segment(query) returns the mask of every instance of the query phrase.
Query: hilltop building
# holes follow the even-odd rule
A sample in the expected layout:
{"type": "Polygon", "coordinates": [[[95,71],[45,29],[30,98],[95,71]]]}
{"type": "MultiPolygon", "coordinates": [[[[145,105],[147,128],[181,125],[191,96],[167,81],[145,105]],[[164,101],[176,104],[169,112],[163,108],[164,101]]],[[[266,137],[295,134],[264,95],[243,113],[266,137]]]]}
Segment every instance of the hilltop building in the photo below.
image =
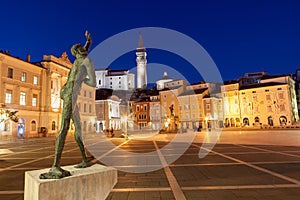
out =
{"type": "Polygon", "coordinates": [[[104,69],[99,69],[95,70],[96,80],[96,88],[101,89],[103,88],[117,90],[131,90],[135,89],[135,83],[134,79],[135,75],[128,70],[112,70],[108,68],[104,69]]]}

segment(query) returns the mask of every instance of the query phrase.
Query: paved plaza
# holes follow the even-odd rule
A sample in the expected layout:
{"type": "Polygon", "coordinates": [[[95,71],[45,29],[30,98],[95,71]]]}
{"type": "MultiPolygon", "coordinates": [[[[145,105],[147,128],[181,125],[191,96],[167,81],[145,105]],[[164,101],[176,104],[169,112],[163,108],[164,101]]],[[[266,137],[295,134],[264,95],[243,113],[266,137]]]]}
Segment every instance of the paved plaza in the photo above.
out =
{"type": "MultiPolygon", "coordinates": [[[[299,199],[300,195],[300,135],[300,130],[288,131],[274,131],[224,131],[215,145],[210,144],[214,139],[206,136],[213,134],[208,132],[192,133],[196,135],[191,144],[185,145],[183,141],[173,145],[176,134],[161,134],[150,137],[136,137],[132,136],[127,140],[120,138],[107,138],[100,134],[90,136],[85,139],[88,151],[100,159],[97,163],[104,164],[111,162],[118,170],[118,181],[114,188],[107,198],[109,200],[151,200],[167,199],[189,200],[210,199],[214,200],[223,199],[231,200],[236,199],[282,199],[286,200],[299,199]],[[203,158],[199,158],[199,149],[206,154],[203,158]],[[167,165],[174,157],[179,159],[167,165]],[[106,150],[111,143],[110,150],[106,150]]],[[[4,140],[0,141],[0,200],[22,200],[24,193],[24,172],[38,169],[49,168],[53,161],[55,137],[41,138],[4,140]]],[[[76,164],[81,162],[80,153],[73,138],[67,138],[62,160],[62,166],[76,164]]],[[[180,137],[189,137],[190,133],[182,133],[180,137]]]]}

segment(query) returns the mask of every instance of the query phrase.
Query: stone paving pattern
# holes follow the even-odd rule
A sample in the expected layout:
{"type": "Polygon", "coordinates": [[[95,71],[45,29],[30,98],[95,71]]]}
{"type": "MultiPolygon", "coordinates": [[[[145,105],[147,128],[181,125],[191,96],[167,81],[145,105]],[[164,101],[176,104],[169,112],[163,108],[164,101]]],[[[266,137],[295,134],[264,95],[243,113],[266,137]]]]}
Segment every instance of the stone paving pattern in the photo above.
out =
{"type": "MultiPolygon", "coordinates": [[[[131,173],[120,171],[118,173],[118,182],[106,200],[166,200],[177,199],[184,200],[184,198],[190,200],[209,199],[213,200],[224,199],[232,200],[237,199],[258,199],[287,200],[300,199],[300,147],[293,146],[235,144],[216,144],[212,151],[204,158],[199,159],[198,154],[201,143],[195,141],[180,158],[166,168],[146,173],[131,173]],[[174,191],[174,185],[170,185],[171,176],[176,177],[176,183],[180,191],[174,191]],[[179,197],[177,192],[181,193],[184,197],[179,197]],[[166,172],[170,170],[171,174],[166,172]]],[[[23,199],[24,185],[24,172],[32,170],[47,168],[51,166],[53,160],[55,137],[48,138],[20,139],[0,141],[1,149],[8,149],[12,151],[12,154],[0,154],[0,200],[19,200],[23,199]]],[[[151,152],[156,150],[155,142],[159,148],[165,146],[168,142],[160,140],[155,141],[155,137],[153,140],[129,140],[125,143],[125,139],[115,138],[108,138],[116,145],[125,150],[138,153],[141,152],[151,152]]],[[[67,138],[62,160],[62,166],[76,164],[81,161],[80,153],[73,138],[67,138]]],[[[118,157],[118,150],[109,153],[106,157],[118,157]]],[[[88,138],[93,142],[97,143],[97,137],[88,138]]],[[[101,145],[94,146],[101,152],[101,145]]],[[[164,153],[165,160],[169,156],[164,153]]]]}

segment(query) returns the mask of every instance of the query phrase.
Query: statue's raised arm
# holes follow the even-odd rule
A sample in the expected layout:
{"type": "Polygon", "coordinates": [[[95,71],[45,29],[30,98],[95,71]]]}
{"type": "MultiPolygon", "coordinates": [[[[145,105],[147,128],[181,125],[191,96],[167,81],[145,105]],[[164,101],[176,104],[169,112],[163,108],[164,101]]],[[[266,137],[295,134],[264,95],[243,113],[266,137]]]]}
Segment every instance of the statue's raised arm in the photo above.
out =
{"type": "Polygon", "coordinates": [[[92,43],[92,41],[90,33],[89,34],[88,30],[86,30],[85,35],[87,40],[83,48],[88,52],[90,49],[90,47],[92,43]]]}

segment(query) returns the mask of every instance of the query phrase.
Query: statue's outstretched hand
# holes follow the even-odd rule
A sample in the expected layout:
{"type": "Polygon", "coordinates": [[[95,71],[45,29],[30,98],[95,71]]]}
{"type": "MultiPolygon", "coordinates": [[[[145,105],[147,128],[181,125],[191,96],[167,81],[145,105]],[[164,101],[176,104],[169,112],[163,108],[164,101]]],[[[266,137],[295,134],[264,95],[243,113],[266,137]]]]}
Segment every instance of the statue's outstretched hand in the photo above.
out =
{"type": "Polygon", "coordinates": [[[86,30],[85,35],[87,39],[87,40],[91,40],[91,36],[89,32],[87,31],[89,30],[86,30]]]}

